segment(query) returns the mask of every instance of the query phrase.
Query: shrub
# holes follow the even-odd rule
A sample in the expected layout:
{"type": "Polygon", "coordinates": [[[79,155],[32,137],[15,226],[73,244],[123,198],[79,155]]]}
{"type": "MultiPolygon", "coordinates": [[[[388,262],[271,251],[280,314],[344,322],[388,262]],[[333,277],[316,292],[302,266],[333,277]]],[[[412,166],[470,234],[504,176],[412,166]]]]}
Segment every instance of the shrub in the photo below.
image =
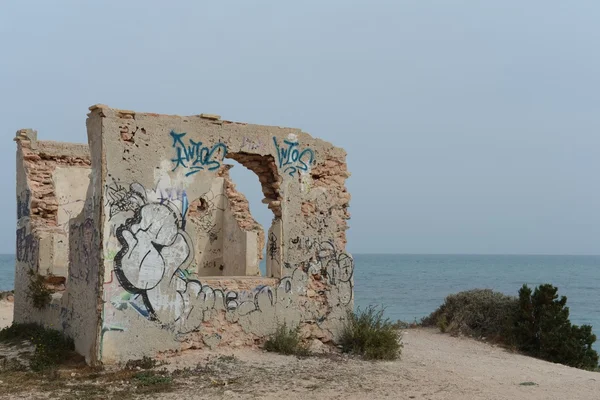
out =
{"type": "Polygon", "coordinates": [[[447,296],[443,305],[421,321],[423,326],[436,326],[443,332],[447,332],[454,335],[461,334],[478,338],[483,337],[500,341],[506,336],[511,327],[510,321],[518,299],[487,289],[475,289],[447,296]]]}
{"type": "Polygon", "coordinates": [[[301,344],[299,333],[299,326],[295,329],[288,329],[285,323],[277,327],[276,333],[265,342],[264,349],[270,352],[275,352],[286,355],[299,355],[301,356],[308,355],[308,349],[301,344]]]}
{"type": "Polygon", "coordinates": [[[42,275],[36,273],[32,270],[28,271],[30,278],[28,288],[29,289],[27,294],[28,298],[32,301],[33,306],[39,309],[43,309],[51,302],[53,291],[46,286],[45,279],[42,275]]]}
{"type": "Polygon", "coordinates": [[[596,339],[589,325],[572,325],[569,319],[569,309],[566,305],[567,300],[566,296],[559,297],[557,288],[549,284],[542,284],[533,291],[525,285],[520,289],[518,298],[497,293],[490,290],[475,289],[448,296],[439,308],[422,320],[422,326],[437,326],[442,332],[446,331],[453,334],[459,333],[479,338],[484,337],[512,346],[525,354],[549,361],[584,369],[597,369],[599,356],[592,346],[596,339]]]}
{"type": "Polygon", "coordinates": [[[35,346],[35,351],[30,366],[35,371],[39,371],[54,367],[55,366],[67,358],[74,350],[73,340],[65,336],[59,331],[49,329],[45,329],[40,335],[34,336],[32,341],[35,346]]]}
{"type": "Polygon", "coordinates": [[[384,308],[378,310],[373,306],[369,306],[366,310],[362,311],[360,309],[355,313],[350,311],[348,314],[348,320],[342,331],[340,339],[340,344],[343,352],[356,354],[366,359],[379,360],[393,360],[398,358],[400,354],[402,346],[399,340],[399,332],[394,324],[388,319],[383,318],[384,308]]]}
{"type": "Polygon", "coordinates": [[[138,373],[134,375],[133,379],[138,385],[143,386],[158,386],[167,387],[171,385],[173,381],[173,378],[165,373],[158,373],[154,371],[144,371],[138,373]]]}
{"type": "Polygon", "coordinates": [[[128,360],[126,363],[125,368],[127,370],[142,369],[146,370],[154,368],[159,364],[158,361],[147,356],[143,356],[143,359],[128,360]]]}
{"type": "Polygon", "coordinates": [[[566,305],[567,299],[564,295],[559,298],[557,288],[549,284],[545,284],[538,287],[533,291],[525,285],[519,290],[519,300],[518,307],[515,312],[512,335],[512,340],[519,350],[527,354],[549,361],[584,369],[597,369],[599,356],[592,346],[597,337],[592,333],[592,327],[588,325],[572,325],[569,319],[569,309],[566,305]]]}
{"type": "Polygon", "coordinates": [[[74,351],[74,345],[72,339],[64,336],[62,332],[50,329],[34,324],[14,324],[1,330],[0,331],[0,341],[13,343],[28,340],[35,346],[35,350],[30,362],[31,369],[35,371],[42,371],[53,367],[70,358],[74,351]]]}
{"type": "Polygon", "coordinates": [[[437,326],[440,330],[442,333],[446,333],[448,329],[448,324],[447,319],[445,315],[443,315],[437,319],[437,326]]]}
{"type": "Polygon", "coordinates": [[[41,326],[36,324],[30,323],[23,324],[17,323],[13,323],[13,324],[0,330],[0,342],[14,343],[18,343],[27,340],[32,340],[34,336],[40,335],[45,329],[41,326]]]}

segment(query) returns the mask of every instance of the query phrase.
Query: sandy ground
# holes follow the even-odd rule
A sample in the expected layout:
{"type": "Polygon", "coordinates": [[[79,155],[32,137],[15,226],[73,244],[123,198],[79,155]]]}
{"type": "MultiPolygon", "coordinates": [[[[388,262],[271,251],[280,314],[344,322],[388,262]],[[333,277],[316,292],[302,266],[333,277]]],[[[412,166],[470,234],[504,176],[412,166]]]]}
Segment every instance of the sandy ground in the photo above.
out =
{"type": "Polygon", "coordinates": [[[12,302],[4,301],[0,301],[0,329],[11,324],[13,316],[13,304],[12,302]]]}
{"type": "MultiPolygon", "coordinates": [[[[378,399],[382,398],[397,399],[463,400],[470,399],[584,400],[600,399],[600,373],[588,372],[511,353],[501,348],[465,338],[456,338],[428,329],[408,329],[403,334],[404,349],[400,360],[391,362],[368,362],[337,355],[305,358],[278,355],[257,350],[223,350],[212,352],[190,351],[167,359],[169,369],[200,366],[210,372],[200,380],[178,383],[175,391],[151,395],[145,398],[178,399],[206,399],[210,398],[243,399],[378,399]]],[[[11,305],[3,304],[0,308],[0,318],[3,323],[11,305]]]]}

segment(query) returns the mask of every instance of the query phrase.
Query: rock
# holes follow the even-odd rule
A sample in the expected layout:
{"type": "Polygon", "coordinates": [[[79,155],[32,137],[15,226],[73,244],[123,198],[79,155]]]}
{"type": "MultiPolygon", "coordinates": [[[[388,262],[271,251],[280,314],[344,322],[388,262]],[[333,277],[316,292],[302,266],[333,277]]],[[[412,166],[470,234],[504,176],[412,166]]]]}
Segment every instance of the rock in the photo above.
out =
{"type": "Polygon", "coordinates": [[[188,341],[185,341],[181,343],[181,348],[179,348],[183,351],[190,349],[193,347],[192,343],[188,341]]]}
{"type": "Polygon", "coordinates": [[[9,302],[14,302],[14,295],[13,291],[0,291],[0,300],[5,300],[9,302]]]}
{"type": "Polygon", "coordinates": [[[327,346],[317,339],[313,339],[310,343],[308,347],[308,349],[311,353],[320,354],[327,353],[329,349],[328,350],[327,346]]]}
{"type": "Polygon", "coordinates": [[[222,339],[220,335],[216,333],[215,333],[211,335],[204,335],[203,340],[204,344],[208,346],[211,350],[217,347],[221,341],[221,339],[222,339]]]}
{"type": "Polygon", "coordinates": [[[200,117],[205,119],[214,120],[218,120],[222,117],[220,115],[212,114],[203,113],[199,115],[201,116],[200,117]]]}

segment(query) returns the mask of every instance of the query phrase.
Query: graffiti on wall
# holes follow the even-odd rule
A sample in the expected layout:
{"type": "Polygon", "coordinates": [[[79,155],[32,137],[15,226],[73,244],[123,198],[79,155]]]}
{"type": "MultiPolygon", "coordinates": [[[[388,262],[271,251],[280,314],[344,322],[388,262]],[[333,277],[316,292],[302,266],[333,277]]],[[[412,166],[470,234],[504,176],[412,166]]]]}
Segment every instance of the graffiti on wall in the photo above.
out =
{"type": "Polygon", "coordinates": [[[269,233],[268,248],[268,254],[270,259],[273,260],[277,260],[278,255],[280,251],[278,241],[278,239],[274,232],[269,233]]]}
{"type": "MultiPolygon", "coordinates": [[[[139,188],[135,184],[127,188],[114,179],[105,189],[105,205],[109,210],[109,219],[120,213],[132,212],[136,210],[141,206],[139,203],[139,188]]],[[[182,228],[185,229],[186,218],[189,205],[186,191],[180,188],[163,187],[159,187],[154,190],[148,191],[144,189],[147,199],[162,204],[169,204],[170,207],[176,208],[182,219],[182,228]]]]}
{"type": "Polygon", "coordinates": [[[316,242],[313,238],[309,237],[305,237],[301,238],[298,235],[297,237],[290,239],[290,247],[295,247],[299,250],[306,250],[310,251],[314,249],[316,242]]]}
{"type": "Polygon", "coordinates": [[[158,188],[157,191],[159,196],[159,200],[161,204],[172,203],[174,204],[181,203],[180,212],[182,216],[182,228],[185,229],[185,220],[189,204],[186,191],[180,188],[158,188]]]}
{"type": "Polygon", "coordinates": [[[217,231],[211,219],[218,208],[218,201],[210,190],[199,199],[192,202],[188,208],[182,206],[182,198],[188,199],[184,192],[170,189],[148,190],[138,183],[132,183],[127,189],[112,182],[111,186],[118,189],[119,195],[113,197],[106,203],[111,215],[121,214],[119,218],[114,218],[115,234],[119,248],[113,259],[113,272],[119,285],[128,295],[121,293],[110,301],[118,309],[129,306],[148,319],[158,321],[165,327],[172,327],[179,331],[185,331],[190,324],[188,316],[192,309],[191,297],[197,297],[201,290],[201,285],[195,278],[195,273],[189,269],[194,259],[192,241],[185,230],[185,215],[189,209],[189,217],[196,222],[207,222],[201,228],[205,230],[211,241],[216,240],[217,231]]]}
{"type": "Polygon", "coordinates": [[[254,151],[261,150],[265,147],[261,139],[249,139],[248,137],[244,137],[243,140],[241,148],[244,150],[254,151]]]}
{"type": "Polygon", "coordinates": [[[217,211],[225,211],[228,201],[227,197],[222,194],[215,194],[211,189],[196,200],[194,200],[190,206],[190,211],[189,216],[202,231],[210,235],[212,241],[218,239],[213,236],[219,234],[219,229],[214,222],[217,211]]]}
{"type": "MultiPolygon", "coordinates": [[[[193,261],[194,254],[192,241],[182,226],[182,217],[179,210],[168,201],[152,201],[144,187],[137,182],[129,186],[127,200],[130,204],[120,208],[132,215],[121,222],[117,222],[116,235],[120,247],[114,258],[114,275],[118,284],[127,294],[110,289],[106,293],[116,293],[108,302],[117,310],[132,309],[140,315],[179,335],[198,330],[209,312],[218,311],[231,313],[233,319],[261,318],[266,324],[251,325],[260,330],[273,325],[278,315],[296,315],[299,322],[300,312],[296,306],[297,296],[306,294],[309,276],[318,274],[330,284],[328,300],[333,307],[348,305],[352,300],[352,277],[354,264],[352,258],[345,253],[339,253],[330,240],[313,246],[306,261],[293,266],[285,264],[283,277],[273,286],[260,285],[249,291],[229,290],[225,288],[214,288],[202,282],[189,267],[193,261]]],[[[311,318],[317,321],[324,321],[327,308],[311,318]]],[[[275,258],[280,250],[270,247],[269,256],[275,258]]],[[[276,244],[277,238],[270,238],[271,244],[276,244]]]]}
{"type": "Polygon", "coordinates": [[[24,217],[30,216],[30,202],[31,192],[27,189],[20,193],[17,197],[17,219],[24,217]]]}
{"type": "Polygon", "coordinates": [[[156,310],[152,300],[159,298],[164,291],[169,289],[173,281],[193,260],[193,253],[191,249],[191,240],[182,228],[182,219],[179,211],[168,202],[155,202],[147,200],[146,189],[138,183],[132,183],[130,187],[131,195],[127,198],[131,204],[126,208],[133,211],[133,215],[116,229],[116,237],[121,247],[114,259],[114,272],[119,283],[129,293],[140,296],[149,318],[156,319],[156,310]]]}
{"type": "Polygon", "coordinates": [[[184,175],[189,176],[205,169],[211,171],[219,169],[227,153],[227,148],[225,144],[221,142],[217,143],[212,146],[205,145],[201,142],[197,142],[188,138],[188,144],[183,141],[187,133],[177,133],[171,130],[170,134],[173,141],[172,146],[176,152],[175,157],[171,160],[174,164],[172,171],[174,171],[181,167],[189,171],[184,175]]]}
{"type": "MultiPolygon", "coordinates": [[[[183,339],[185,334],[200,330],[203,324],[214,318],[224,318],[231,323],[239,323],[243,330],[261,336],[272,333],[272,329],[284,320],[298,325],[301,321],[312,321],[327,330],[331,321],[345,318],[347,306],[353,301],[353,259],[346,253],[335,248],[333,240],[292,239],[291,244],[303,249],[301,261],[291,263],[282,261],[281,253],[282,239],[271,232],[268,237],[267,256],[282,263],[280,279],[247,284],[249,289],[232,288],[228,282],[199,277],[195,269],[202,266],[203,259],[194,260],[194,254],[210,254],[210,250],[220,252],[224,250],[212,248],[212,243],[218,239],[220,226],[215,221],[216,213],[227,210],[227,197],[222,194],[214,195],[211,190],[188,204],[187,194],[182,190],[163,190],[156,194],[137,183],[125,186],[113,184],[107,195],[109,214],[121,216],[110,220],[116,239],[112,248],[116,251],[113,262],[113,274],[105,292],[105,302],[109,317],[103,329],[131,330],[127,316],[134,314],[161,328],[173,332],[176,339],[183,339]],[[206,233],[209,241],[195,249],[193,241],[186,231],[186,218],[195,235],[206,233]]],[[[170,131],[175,156],[167,161],[172,172],[183,168],[186,177],[202,170],[217,170],[228,152],[225,144],[206,145],[186,137],[186,133],[170,131]]],[[[313,150],[300,144],[293,134],[280,143],[276,137],[272,137],[277,153],[279,171],[288,176],[303,176],[315,162],[315,154],[313,150]]],[[[215,270],[221,260],[211,259],[206,261],[215,270]]],[[[332,216],[323,214],[323,219],[332,216]]]]}
{"type": "Polygon", "coordinates": [[[279,168],[283,169],[283,173],[293,177],[297,172],[307,172],[315,162],[314,150],[307,148],[300,150],[298,141],[292,134],[288,139],[284,140],[281,146],[275,137],[272,138],[276,149],[279,168]]]}
{"type": "MultiPolygon", "coordinates": [[[[223,288],[214,288],[198,279],[179,271],[171,275],[172,269],[168,273],[160,262],[157,266],[156,279],[148,284],[160,290],[145,289],[141,304],[136,302],[135,297],[141,293],[140,285],[132,286],[129,278],[124,282],[126,286],[122,286],[131,296],[120,295],[112,300],[114,306],[122,310],[125,303],[136,309],[138,313],[149,320],[160,324],[162,328],[174,331],[178,336],[199,330],[208,313],[220,311],[230,314],[231,320],[248,321],[253,318],[260,320],[260,324],[250,323],[254,334],[267,334],[270,326],[276,326],[278,318],[285,315],[300,321],[300,312],[297,306],[298,296],[306,295],[309,277],[318,274],[330,284],[330,290],[319,294],[327,297],[332,308],[323,310],[315,310],[308,318],[319,323],[326,320],[329,309],[348,306],[353,298],[353,259],[345,253],[338,253],[331,241],[320,243],[311,260],[294,266],[285,264],[285,276],[272,286],[259,285],[250,290],[240,291],[223,288]]],[[[182,258],[172,261],[170,268],[177,270],[182,258]]],[[[120,285],[124,283],[119,279],[120,285]]]]}
{"type": "Polygon", "coordinates": [[[90,284],[97,275],[97,263],[91,261],[97,256],[98,233],[93,218],[86,218],[81,222],[77,219],[73,220],[69,228],[71,233],[70,240],[70,246],[76,250],[71,253],[71,259],[69,271],[69,281],[78,280],[90,284]]]}
{"type": "Polygon", "coordinates": [[[35,239],[33,234],[27,232],[27,227],[26,226],[19,228],[16,232],[16,257],[17,261],[21,262],[30,263],[30,264],[34,263],[37,257],[37,242],[35,239]]]}
{"type": "Polygon", "coordinates": [[[117,214],[121,212],[133,211],[137,209],[138,205],[135,202],[136,197],[134,192],[120,184],[115,179],[111,184],[106,186],[105,191],[105,197],[106,201],[105,205],[109,207],[109,220],[117,214]]]}

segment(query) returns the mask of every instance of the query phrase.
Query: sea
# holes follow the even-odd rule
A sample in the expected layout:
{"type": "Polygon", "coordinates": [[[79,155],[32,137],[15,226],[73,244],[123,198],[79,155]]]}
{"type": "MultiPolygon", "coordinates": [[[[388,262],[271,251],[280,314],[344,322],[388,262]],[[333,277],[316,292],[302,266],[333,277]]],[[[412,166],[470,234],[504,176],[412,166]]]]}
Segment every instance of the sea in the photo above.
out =
{"type": "MultiPolygon", "coordinates": [[[[379,254],[354,254],[355,266],[354,278],[355,292],[355,307],[365,308],[370,305],[383,306],[388,319],[409,322],[418,321],[429,314],[442,304],[447,295],[470,289],[485,288],[516,296],[520,287],[526,283],[530,288],[547,282],[559,288],[559,295],[566,295],[572,323],[580,325],[585,324],[591,325],[600,342],[600,256],[508,255],[409,255],[379,254]]],[[[0,291],[12,289],[14,284],[14,255],[0,255],[0,291]]],[[[600,349],[598,341],[594,348],[600,349]]]]}

